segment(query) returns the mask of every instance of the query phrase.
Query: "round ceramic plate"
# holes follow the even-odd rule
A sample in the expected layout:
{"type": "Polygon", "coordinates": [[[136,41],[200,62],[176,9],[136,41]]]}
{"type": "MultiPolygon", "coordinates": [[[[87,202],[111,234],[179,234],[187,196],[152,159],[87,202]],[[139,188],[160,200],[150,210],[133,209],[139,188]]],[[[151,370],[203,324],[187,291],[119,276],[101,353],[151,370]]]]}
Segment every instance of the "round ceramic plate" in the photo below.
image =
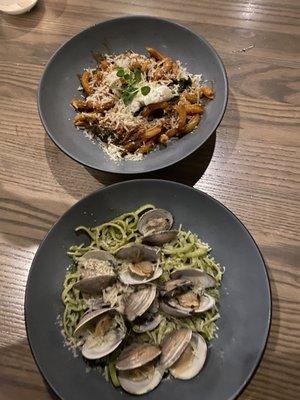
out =
{"type": "Polygon", "coordinates": [[[207,194],[181,184],[158,180],[134,180],[98,190],[80,201],[62,216],[50,231],[42,243],[34,259],[28,278],[25,301],[25,312],[27,332],[33,355],[42,374],[56,394],[64,400],[93,400],[98,397],[107,400],[123,400],[135,397],[111,386],[97,371],[87,373],[85,364],[81,356],[74,358],[72,352],[66,348],[57,321],[58,316],[63,310],[61,299],[62,284],[69,261],[66,252],[70,245],[83,243],[84,235],[77,236],[73,230],[79,225],[94,226],[111,219],[127,211],[133,210],[145,203],[152,203],[158,207],[166,208],[175,216],[175,226],[182,224],[184,228],[196,233],[213,247],[212,255],[226,268],[220,292],[220,313],[218,337],[210,343],[207,360],[203,369],[199,375],[190,381],[165,380],[152,392],[143,397],[148,399],[181,400],[188,395],[188,400],[232,400],[241,392],[251,378],[260,361],[265,347],[269,329],[271,312],[271,303],[269,283],[265,265],[258,248],[250,234],[240,221],[226,208],[207,194]]]}
{"type": "Polygon", "coordinates": [[[79,33],[57,50],[46,67],[41,80],[38,95],[38,107],[41,120],[47,133],[60,149],[75,160],[89,167],[104,171],[124,174],[150,172],[171,165],[186,157],[200,147],[216,129],[221,121],[226,107],[228,92],[226,72],[221,60],[211,45],[203,38],[184,27],[169,21],[143,16],[132,16],[112,20],[97,24],[79,33]],[[73,120],[75,112],[70,105],[71,99],[79,95],[78,88],[79,84],[77,76],[84,68],[96,66],[90,51],[96,51],[104,53],[120,53],[130,49],[138,53],[145,54],[145,46],[154,47],[176,60],[180,60],[190,73],[203,74],[203,78],[214,82],[215,99],[208,104],[198,127],[194,132],[183,137],[177,142],[169,143],[166,147],[150,153],[141,161],[122,161],[117,163],[109,158],[100,148],[74,127],[73,120]]]}

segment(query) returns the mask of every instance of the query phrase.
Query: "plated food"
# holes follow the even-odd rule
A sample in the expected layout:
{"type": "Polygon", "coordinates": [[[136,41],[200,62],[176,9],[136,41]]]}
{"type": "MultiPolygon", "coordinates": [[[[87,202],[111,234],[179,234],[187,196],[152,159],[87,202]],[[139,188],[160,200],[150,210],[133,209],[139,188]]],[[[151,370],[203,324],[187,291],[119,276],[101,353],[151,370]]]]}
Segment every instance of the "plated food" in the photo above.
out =
{"type": "Polygon", "coordinates": [[[77,112],[74,119],[74,124],[79,128],[83,129],[90,138],[99,142],[110,157],[117,160],[123,157],[133,160],[140,160],[144,154],[148,153],[158,145],[165,145],[169,140],[181,137],[191,132],[198,126],[206,104],[210,100],[214,99],[214,90],[203,80],[202,75],[191,74],[178,60],[174,60],[153,48],[147,47],[148,57],[130,50],[119,54],[94,54],[97,64],[97,68],[86,68],[80,75],[80,88],[83,98],[72,99],[71,104],[77,112]]]}
{"type": "Polygon", "coordinates": [[[110,379],[114,386],[120,386],[131,394],[144,394],[154,389],[160,382],[163,377],[169,374],[175,378],[186,380],[193,378],[200,372],[206,360],[207,344],[216,334],[215,322],[219,317],[218,307],[219,289],[224,269],[210,256],[210,246],[199,239],[196,234],[184,230],[180,225],[178,229],[173,229],[173,216],[169,211],[147,204],[134,211],[126,213],[99,226],[91,228],[80,226],[75,230],[86,232],[91,242],[87,245],[72,245],[68,253],[72,260],[72,264],[67,271],[63,284],[62,299],[65,308],[61,320],[62,333],[70,347],[80,350],[85,359],[91,361],[94,366],[101,366],[107,379],[110,379]]]}
{"type": "MultiPolygon", "coordinates": [[[[70,260],[67,252],[70,247],[77,245],[71,251],[79,251],[77,258],[91,250],[90,245],[93,240],[84,230],[75,231],[76,226],[85,226],[94,235],[96,230],[89,228],[102,225],[102,229],[113,248],[102,248],[117,259],[117,246],[124,246],[121,232],[113,236],[109,235],[110,229],[102,224],[129,210],[134,210],[141,204],[150,203],[170,212],[174,219],[174,225],[170,230],[191,231],[192,236],[196,235],[213,248],[212,254],[226,269],[220,286],[216,288],[220,294],[220,299],[216,303],[221,317],[217,322],[219,330],[215,332],[215,338],[210,343],[207,335],[215,330],[209,330],[204,335],[208,350],[206,360],[200,373],[188,381],[171,378],[163,381],[145,397],[165,400],[169,398],[183,399],[188,394],[189,400],[207,399],[214,400],[234,400],[250,380],[259,363],[265,347],[270,325],[271,303],[269,283],[263,259],[253,239],[247,230],[235,216],[221,204],[205,193],[175,182],[148,180],[132,180],[116,184],[97,190],[75,204],[56,222],[41,244],[34,258],[27,281],[25,300],[25,317],[27,333],[33,356],[43,376],[59,398],[66,400],[93,400],[98,396],[111,400],[129,400],[133,396],[122,390],[118,390],[103,378],[98,370],[104,359],[87,361],[86,367],[78,347],[78,358],[64,345],[67,341],[62,335],[62,327],[57,319],[58,315],[62,316],[65,308],[61,300],[62,286],[70,260]],[[87,373],[85,368],[90,369],[90,363],[98,366],[87,373]],[[121,240],[116,247],[116,239],[121,240]]],[[[87,311],[85,303],[79,303],[79,308],[76,300],[74,305],[75,311],[70,335],[75,330],[83,313],[87,311]]],[[[122,315],[128,333],[135,320],[130,322],[122,315]]],[[[142,285],[154,285],[158,290],[157,279],[142,285]]],[[[81,277],[77,276],[70,280],[71,285],[81,277]]],[[[162,351],[162,345],[152,344],[162,351]]],[[[138,289],[141,284],[128,286],[138,289]]],[[[78,299],[82,300],[83,296],[78,291],[78,299]]],[[[119,314],[112,310],[112,317],[119,314]]],[[[185,318],[173,318],[182,322],[185,318]]],[[[106,240],[98,243],[105,246],[106,240]]],[[[161,355],[154,359],[159,362],[161,355]]],[[[123,339],[120,346],[126,345],[123,339]]],[[[125,237],[129,236],[125,228],[125,237]]],[[[212,289],[206,289],[209,295],[212,289]]],[[[188,325],[182,329],[191,329],[188,325]]],[[[113,278],[108,274],[108,279],[113,278]]]]}

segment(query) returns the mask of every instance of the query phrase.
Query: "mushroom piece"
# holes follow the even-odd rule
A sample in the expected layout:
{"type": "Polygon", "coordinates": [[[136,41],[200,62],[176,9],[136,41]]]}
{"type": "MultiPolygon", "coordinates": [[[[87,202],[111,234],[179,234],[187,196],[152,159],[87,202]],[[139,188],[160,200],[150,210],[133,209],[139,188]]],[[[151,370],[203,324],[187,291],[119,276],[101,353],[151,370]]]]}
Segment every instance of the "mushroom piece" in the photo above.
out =
{"type": "Polygon", "coordinates": [[[144,343],[139,344],[135,343],[124,349],[119,358],[116,364],[116,368],[118,371],[118,379],[123,389],[132,394],[139,395],[144,394],[154,389],[158,385],[162,378],[164,371],[164,369],[156,364],[157,357],[161,354],[161,350],[156,346],[150,344],[144,343]]]}
{"type": "Polygon", "coordinates": [[[125,314],[128,320],[131,321],[135,320],[138,317],[144,314],[149,308],[152,304],[156,296],[156,285],[149,284],[133,293],[126,299],[125,308],[125,314]]]}
{"type": "Polygon", "coordinates": [[[184,328],[173,331],[164,338],[162,344],[162,352],[161,356],[160,363],[166,370],[177,361],[184,351],[188,345],[192,337],[192,330],[184,328]]]}
{"type": "Polygon", "coordinates": [[[83,336],[84,339],[84,343],[82,347],[82,355],[86,358],[92,360],[101,358],[112,352],[120,345],[126,334],[126,329],[121,315],[115,310],[111,308],[104,308],[86,313],[79,322],[74,333],[78,336],[83,336]]]}
{"type": "Polygon", "coordinates": [[[81,280],[74,284],[74,288],[84,293],[94,295],[101,293],[101,291],[112,284],[116,279],[116,275],[114,271],[116,267],[117,262],[114,256],[109,253],[105,251],[99,250],[91,250],[83,255],[78,262],[79,268],[82,278],[81,280]]]}
{"type": "Polygon", "coordinates": [[[186,348],[180,357],[169,369],[172,376],[178,379],[188,380],[193,378],[200,372],[205,362],[207,354],[207,345],[204,339],[201,335],[197,333],[193,333],[191,340],[186,348]]]}

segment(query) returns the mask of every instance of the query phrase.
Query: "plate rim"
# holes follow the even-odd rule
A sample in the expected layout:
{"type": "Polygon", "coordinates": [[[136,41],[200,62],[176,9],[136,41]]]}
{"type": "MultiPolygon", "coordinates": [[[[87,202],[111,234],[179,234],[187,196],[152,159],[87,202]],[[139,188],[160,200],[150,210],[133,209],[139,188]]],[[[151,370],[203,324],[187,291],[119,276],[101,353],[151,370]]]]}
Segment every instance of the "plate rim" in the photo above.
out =
{"type": "Polygon", "coordinates": [[[62,152],[73,160],[86,167],[93,169],[93,170],[111,173],[116,173],[122,175],[136,175],[160,170],[176,164],[189,156],[202,146],[217,129],[222,121],[227,108],[229,93],[229,86],[227,72],[224,64],[216,49],[202,36],[182,24],[166,18],[161,18],[148,15],[128,15],[120,17],[107,19],[91,25],[83,29],[63,42],[54,52],[46,63],[39,81],[37,92],[37,104],[38,114],[43,127],[48,136],[52,141],[62,152]],[[225,94],[222,106],[222,110],[218,119],[216,119],[211,133],[205,140],[199,141],[196,147],[184,154],[177,157],[176,161],[163,162],[163,158],[158,166],[145,169],[141,168],[140,171],[124,171],[121,169],[117,172],[112,168],[106,166],[99,168],[94,165],[89,164],[89,162],[80,160],[80,158],[74,155],[63,146],[47,126],[41,106],[41,89],[48,70],[61,50],[71,41],[86,32],[100,25],[115,21],[127,20],[142,19],[147,19],[165,22],[172,24],[193,34],[207,46],[208,46],[213,53],[220,67],[223,79],[224,78],[225,94]]]}
{"type": "Polygon", "coordinates": [[[29,283],[34,267],[35,261],[40,250],[44,246],[47,241],[48,237],[53,230],[67,214],[72,212],[77,206],[98,193],[105,191],[109,191],[112,188],[123,186],[130,183],[137,184],[137,185],[141,182],[149,182],[153,184],[158,183],[165,183],[180,187],[184,190],[186,189],[194,192],[198,192],[205,197],[222,208],[226,212],[230,214],[233,218],[249,236],[258,252],[264,268],[263,269],[267,283],[268,293],[267,291],[269,305],[268,309],[267,330],[263,342],[261,353],[256,362],[256,364],[246,378],[243,383],[231,397],[226,400],[235,400],[240,395],[241,395],[251,381],[259,367],[265,352],[267,345],[271,327],[273,302],[272,297],[272,293],[270,279],[266,263],[259,247],[250,232],[240,219],[228,208],[219,201],[207,193],[199,189],[177,182],[160,179],[135,179],[116,183],[111,185],[99,188],[80,199],[63,213],[50,228],[40,243],[37,249],[33,259],[28,273],[24,298],[24,314],[26,333],[27,339],[33,359],[42,377],[60,400],[72,400],[64,397],[58,392],[54,386],[48,379],[47,375],[39,364],[32,345],[29,334],[29,330],[27,318],[28,301],[27,300],[29,296],[29,283]]]}

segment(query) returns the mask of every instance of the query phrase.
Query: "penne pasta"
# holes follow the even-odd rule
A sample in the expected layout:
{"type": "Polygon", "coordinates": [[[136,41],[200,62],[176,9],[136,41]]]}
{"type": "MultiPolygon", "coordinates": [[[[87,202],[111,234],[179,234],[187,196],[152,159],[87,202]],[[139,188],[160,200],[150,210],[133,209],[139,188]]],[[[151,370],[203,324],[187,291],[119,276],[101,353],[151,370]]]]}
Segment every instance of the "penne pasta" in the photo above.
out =
{"type": "Polygon", "coordinates": [[[203,106],[200,104],[186,104],[185,106],[187,115],[190,115],[199,114],[203,112],[203,106]]]}
{"type": "Polygon", "coordinates": [[[145,106],[145,107],[141,113],[141,114],[143,117],[147,117],[154,111],[159,109],[163,109],[163,110],[169,107],[169,103],[164,101],[165,102],[154,103],[147,106],[145,106]]]}
{"type": "Polygon", "coordinates": [[[82,98],[74,99],[70,102],[77,114],[74,119],[74,124],[78,127],[86,130],[93,139],[99,140],[101,145],[110,157],[115,160],[128,155],[131,160],[141,159],[141,154],[145,154],[158,144],[166,144],[171,138],[179,137],[195,129],[200,119],[207,101],[200,102],[200,98],[212,99],[214,95],[214,90],[199,81],[199,75],[192,74],[182,67],[180,61],[174,61],[168,56],[149,46],[148,56],[136,53],[130,50],[120,54],[110,54],[102,55],[94,52],[93,56],[97,62],[96,68],[87,68],[79,77],[82,88],[82,98]]]}
{"type": "Polygon", "coordinates": [[[159,126],[155,126],[146,130],[142,137],[144,141],[145,140],[148,140],[156,136],[160,133],[162,129],[161,125],[157,125],[159,126]]]}
{"type": "Polygon", "coordinates": [[[89,71],[85,70],[81,76],[81,78],[80,79],[83,90],[89,95],[93,93],[94,91],[90,85],[89,80],[90,82],[91,75],[89,71]]]}
{"type": "Polygon", "coordinates": [[[200,90],[202,94],[203,95],[207,98],[209,99],[213,99],[214,97],[214,93],[213,89],[206,86],[204,86],[200,88],[200,90]]]}
{"type": "Polygon", "coordinates": [[[159,61],[163,60],[167,57],[166,56],[156,50],[155,48],[147,47],[146,49],[151,57],[152,57],[159,61]]]}
{"type": "Polygon", "coordinates": [[[198,124],[199,124],[200,120],[200,116],[199,114],[194,114],[186,125],[182,132],[185,134],[189,133],[190,132],[195,129],[198,124]]]}
{"type": "Polygon", "coordinates": [[[179,102],[176,108],[178,115],[178,130],[179,132],[183,130],[184,128],[185,127],[187,114],[185,105],[183,102],[179,102]]]}

